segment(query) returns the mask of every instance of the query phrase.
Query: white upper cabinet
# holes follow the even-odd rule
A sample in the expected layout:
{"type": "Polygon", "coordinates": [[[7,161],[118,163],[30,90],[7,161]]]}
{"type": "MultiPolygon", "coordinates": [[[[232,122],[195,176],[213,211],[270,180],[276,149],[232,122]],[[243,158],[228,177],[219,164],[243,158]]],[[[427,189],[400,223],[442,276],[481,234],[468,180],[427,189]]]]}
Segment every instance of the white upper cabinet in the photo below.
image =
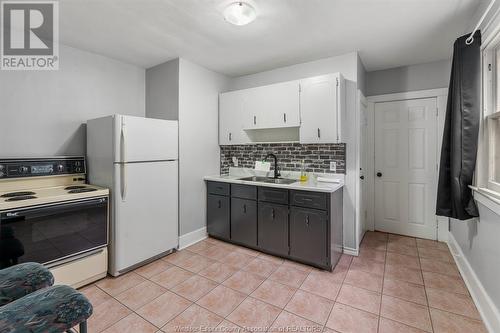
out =
{"type": "Polygon", "coordinates": [[[243,129],[243,117],[245,116],[243,112],[244,104],[244,97],[243,91],[235,91],[231,92],[223,93],[219,95],[219,145],[231,145],[248,143],[249,141],[243,129]]]}
{"type": "Polygon", "coordinates": [[[299,82],[296,81],[282,83],[259,87],[244,90],[244,113],[246,116],[244,120],[244,129],[250,130],[253,129],[265,129],[289,127],[296,127],[300,126],[299,101],[299,82]]]}
{"type": "Polygon", "coordinates": [[[340,112],[344,96],[340,94],[342,93],[343,80],[340,74],[331,74],[304,79],[300,81],[300,108],[301,114],[300,143],[306,144],[321,143],[335,143],[340,142],[340,112]]]}
{"type": "Polygon", "coordinates": [[[345,97],[343,88],[344,82],[341,74],[330,74],[296,81],[292,81],[219,94],[219,145],[226,145],[243,144],[257,142],[300,141],[300,143],[335,143],[340,142],[340,127],[341,111],[344,107],[345,97]]]}

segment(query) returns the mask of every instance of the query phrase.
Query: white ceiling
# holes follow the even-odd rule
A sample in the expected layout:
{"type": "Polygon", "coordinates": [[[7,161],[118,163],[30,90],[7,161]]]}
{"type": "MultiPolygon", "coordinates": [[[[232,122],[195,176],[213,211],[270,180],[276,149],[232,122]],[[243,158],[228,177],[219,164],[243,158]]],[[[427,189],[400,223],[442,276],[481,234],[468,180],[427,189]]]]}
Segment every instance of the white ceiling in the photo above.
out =
{"type": "Polygon", "coordinates": [[[357,50],[367,70],[377,70],[444,59],[450,56],[454,39],[465,32],[480,0],[246,0],[254,5],[258,13],[257,20],[246,26],[233,26],[224,21],[221,13],[225,5],[235,0],[60,0],[60,39],[63,44],[91,51],[147,68],[177,57],[183,57],[215,71],[234,76],[254,73],[274,68],[346,53],[357,50]]]}

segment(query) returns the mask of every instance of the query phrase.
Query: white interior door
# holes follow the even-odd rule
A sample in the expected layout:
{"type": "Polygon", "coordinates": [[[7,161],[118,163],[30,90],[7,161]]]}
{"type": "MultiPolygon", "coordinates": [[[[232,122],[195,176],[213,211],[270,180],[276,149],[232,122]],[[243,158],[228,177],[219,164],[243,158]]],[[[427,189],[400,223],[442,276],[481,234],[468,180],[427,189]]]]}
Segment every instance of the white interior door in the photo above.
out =
{"type": "Polygon", "coordinates": [[[178,162],[174,161],[160,162],[115,164],[115,185],[113,191],[113,205],[112,244],[112,261],[110,265],[111,273],[115,274],[119,271],[151,258],[178,246],[178,162]]]}
{"type": "Polygon", "coordinates": [[[388,232],[430,239],[437,239],[437,223],[435,212],[437,177],[437,105],[436,98],[428,98],[379,103],[375,103],[375,229],[388,232]]]}

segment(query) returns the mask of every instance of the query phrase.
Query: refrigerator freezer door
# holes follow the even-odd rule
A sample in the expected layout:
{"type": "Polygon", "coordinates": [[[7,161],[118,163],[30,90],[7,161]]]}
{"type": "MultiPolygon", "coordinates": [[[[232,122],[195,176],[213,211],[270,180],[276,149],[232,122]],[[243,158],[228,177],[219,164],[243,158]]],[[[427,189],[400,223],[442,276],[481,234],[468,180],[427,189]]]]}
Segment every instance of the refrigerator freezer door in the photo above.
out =
{"type": "Polygon", "coordinates": [[[110,274],[117,276],[119,272],[172,249],[178,247],[178,162],[174,161],[160,162],[118,164],[114,165],[115,186],[113,190],[113,212],[112,233],[110,257],[110,274]],[[122,188],[127,188],[124,198],[122,200],[122,188]],[[125,170],[125,176],[120,175],[125,170]]]}
{"type": "Polygon", "coordinates": [[[178,121],[173,121],[147,118],[117,115],[116,114],[114,126],[115,158],[114,163],[172,160],[178,159],[178,121]]]}

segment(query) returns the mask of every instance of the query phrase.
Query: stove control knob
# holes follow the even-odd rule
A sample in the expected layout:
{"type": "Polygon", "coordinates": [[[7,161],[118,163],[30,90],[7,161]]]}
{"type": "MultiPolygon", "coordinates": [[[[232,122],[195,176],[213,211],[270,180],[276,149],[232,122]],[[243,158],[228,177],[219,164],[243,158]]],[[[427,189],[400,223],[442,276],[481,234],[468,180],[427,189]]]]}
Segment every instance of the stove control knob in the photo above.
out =
{"type": "Polygon", "coordinates": [[[0,178],[1,178],[5,175],[3,171],[0,171],[0,178]]]}
{"type": "Polygon", "coordinates": [[[19,168],[20,173],[27,173],[28,171],[28,167],[24,166],[23,166],[19,168]]]}
{"type": "Polygon", "coordinates": [[[2,171],[6,168],[5,167],[4,165],[0,165],[0,171],[2,171]]]}
{"type": "Polygon", "coordinates": [[[59,172],[63,172],[64,170],[64,166],[62,164],[58,164],[60,165],[57,165],[57,171],[59,172]]]}

